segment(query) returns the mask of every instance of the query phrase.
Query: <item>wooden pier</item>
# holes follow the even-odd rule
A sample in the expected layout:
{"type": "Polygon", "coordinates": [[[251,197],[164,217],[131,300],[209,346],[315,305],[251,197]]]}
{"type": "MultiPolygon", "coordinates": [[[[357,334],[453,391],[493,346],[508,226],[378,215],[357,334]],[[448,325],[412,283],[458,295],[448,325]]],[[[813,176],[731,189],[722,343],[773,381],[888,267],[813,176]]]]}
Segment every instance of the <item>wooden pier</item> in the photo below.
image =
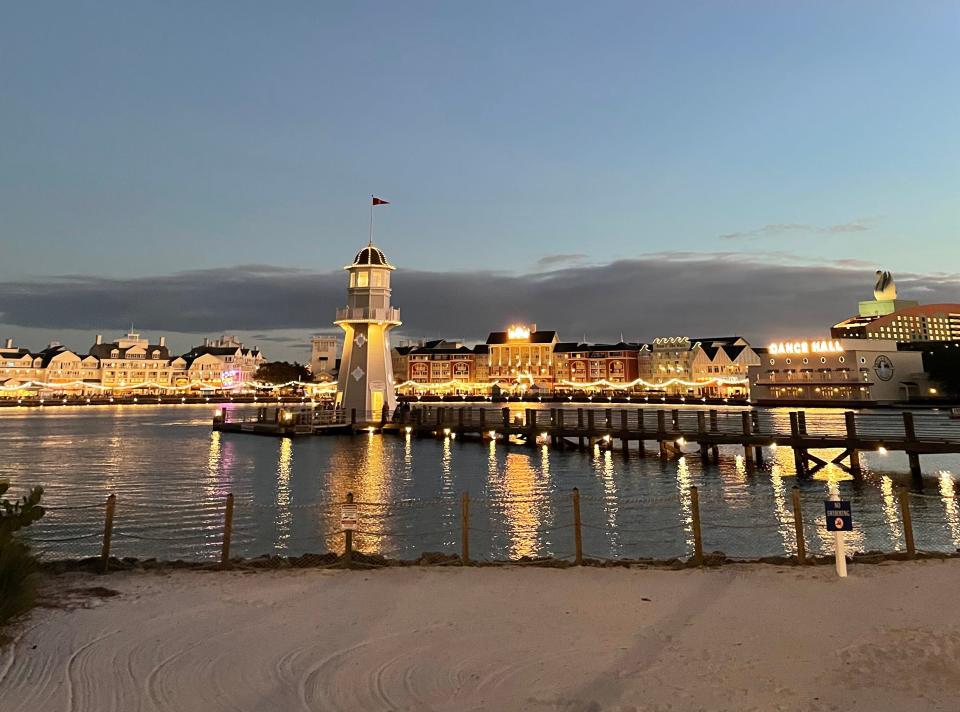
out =
{"type": "Polygon", "coordinates": [[[214,431],[251,434],[278,437],[297,437],[315,435],[350,434],[354,432],[354,425],[346,419],[342,410],[321,409],[303,405],[259,407],[255,416],[231,418],[228,408],[223,408],[214,416],[212,426],[214,431]]]}
{"type": "Polygon", "coordinates": [[[792,447],[798,475],[809,476],[831,463],[855,476],[861,475],[860,453],[865,452],[906,452],[913,476],[921,476],[920,455],[960,453],[960,421],[951,420],[948,413],[837,413],[808,415],[805,411],[788,412],[753,410],[734,411],[633,408],[577,408],[525,409],[522,413],[506,408],[430,406],[398,411],[386,432],[406,432],[415,436],[495,438],[510,443],[585,450],[598,446],[604,449],[620,449],[625,457],[647,457],[647,443],[656,443],[655,455],[666,458],[698,454],[704,462],[718,461],[720,446],[740,446],[748,469],[763,464],[764,447],[792,447]],[[841,450],[829,461],[812,454],[810,450],[841,450]]]}

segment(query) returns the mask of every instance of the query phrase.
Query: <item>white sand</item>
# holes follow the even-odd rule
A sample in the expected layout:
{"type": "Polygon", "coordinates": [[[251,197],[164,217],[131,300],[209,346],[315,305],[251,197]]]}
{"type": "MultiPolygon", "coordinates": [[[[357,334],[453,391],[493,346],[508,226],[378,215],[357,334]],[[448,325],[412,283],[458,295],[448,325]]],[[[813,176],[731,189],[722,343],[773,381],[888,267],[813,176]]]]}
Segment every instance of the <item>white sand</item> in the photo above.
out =
{"type": "Polygon", "coordinates": [[[37,610],[0,652],[0,707],[5,712],[174,710],[178,712],[351,710],[955,710],[960,709],[960,560],[851,567],[851,578],[840,582],[829,567],[803,570],[765,566],[733,566],[704,571],[496,568],[393,569],[365,572],[306,570],[247,574],[185,572],[58,576],[56,588],[101,585],[121,591],[120,597],[77,599],[78,608],[37,610]]]}

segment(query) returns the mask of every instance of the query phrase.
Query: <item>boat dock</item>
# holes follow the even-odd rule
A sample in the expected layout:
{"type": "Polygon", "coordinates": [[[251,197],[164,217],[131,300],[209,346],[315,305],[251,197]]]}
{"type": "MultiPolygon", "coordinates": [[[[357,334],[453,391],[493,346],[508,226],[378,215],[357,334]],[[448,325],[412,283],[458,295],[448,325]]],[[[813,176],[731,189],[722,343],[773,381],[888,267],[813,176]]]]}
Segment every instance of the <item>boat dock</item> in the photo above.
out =
{"type": "Polygon", "coordinates": [[[440,407],[405,409],[395,415],[396,430],[419,436],[445,437],[451,435],[565,449],[619,448],[625,456],[647,457],[647,443],[654,443],[658,449],[651,454],[664,458],[698,454],[706,462],[719,460],[719,446],[740,446],[748,469],[763,464],[765,447],[792,447],[798,474],[809,476],[831,463],[855,476],[861,475],[860,452],[906,452],[913,476],[921,476],[920,455],[960,453],[960,423],[947,413],[862,413],[852,412],[809,415],[804,411],[782,412],[752,410],[734,411],[631,408],[578,408],[526,409],[522,414],[508,408],[440,407]],[[826,449],[842,451],[828,461],[809,452],[826,449]]]}
{"type": "Polygon", "coordinates": [[[960,454],[960,422],[948,412],[859,413],[854,411],[809,415],[804,411],[747,410],[620,408],[529,408],[521,412],[507,408],[484,407],[426,406],[398,409],[390,421],[384,416],[372,425],[354,412],[305,406],[260,407],[256,416],[232,419],[224,408],[213,419],[213,430],[284,437],[354,433],[372,431],[426,437],[456,437],[479,440],[497,440],[509,445],[544,446],[574,450],[619,449],[624,457],[652,455],[667,459],[698,454],[704,462],[718,462],[720,446],[740,446],[748,470],[764,464],[764,448],[788,447],[793,450],[797,474],[809,477],[830,463],[855,476],[861,475],[860,452],[905,452],[913,475],[921,477],[920,455],[960,454]],[[811,450],[840,450],[828,460],[813,454],[811,450]],[[650,442],[657,448],[648,452],[650,442]]]}
{"type": "Polygon", "coordinates": [[[222,408],[213,418],[213,431],[243,433],[279,437],[295,437],[317,435],[350,434],[354,431],[354,426],[346,420],[342,410],[317,408],[311,406],[294,405],[290,406],[267,406],[258,408],[256,415],[232,418],[228,409],[222,408]]]}

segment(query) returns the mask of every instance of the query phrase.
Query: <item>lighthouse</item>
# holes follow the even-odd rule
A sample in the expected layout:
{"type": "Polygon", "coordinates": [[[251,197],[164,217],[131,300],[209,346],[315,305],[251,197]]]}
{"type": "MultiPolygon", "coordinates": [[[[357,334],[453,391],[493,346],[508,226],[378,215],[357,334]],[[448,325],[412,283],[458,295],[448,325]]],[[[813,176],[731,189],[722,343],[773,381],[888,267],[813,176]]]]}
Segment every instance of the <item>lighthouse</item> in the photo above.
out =
{"type": "Polygon", "coordinates": [[[390,305],[391,290],[390,279],[395,267],[388,262],[384,253],[371,242],[357,253],[352,264],[344,268],[349,275],[347,306],[337,310],[335,323],[344,330],[344,344],[337,388],[337,403],[349,418],[355,412],[356,424],[380,423],[385,405],[390,413],[396,405],[389,335],[391,329],[401,324],[399,310],[390,305]]]}

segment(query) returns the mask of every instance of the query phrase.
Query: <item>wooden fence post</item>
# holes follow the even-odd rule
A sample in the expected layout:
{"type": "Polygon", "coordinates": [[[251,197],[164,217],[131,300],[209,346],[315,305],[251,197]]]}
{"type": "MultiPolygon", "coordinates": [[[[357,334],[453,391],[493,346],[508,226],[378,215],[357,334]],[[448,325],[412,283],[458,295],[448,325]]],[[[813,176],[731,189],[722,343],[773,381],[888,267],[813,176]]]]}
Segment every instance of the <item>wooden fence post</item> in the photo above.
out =
{"type": "Polygon", "coordinates": [[[797,543],[797,556],[798,564],[802,565],[806,564],[805,540],[804,533],[800,495],[800,491],[798,486],[793,486],[792,491],[792,495],[794,518],[795,528],[797,543]]]}
{"type": "Polygon", "coordinates": [[[468,564],[470,560],[469,539],[469,493],[463,491],[461,501],[461,544],[462,550],[461,554],[462,564],[468,564]]]}
{"type": "Polygon", "coordinates": [[[901,487],[898,491],[898,497],[903,523],[906,548],[909,557],[913,558],[916,553],[912,521],[912,516],[909,503],[909,493],[906,487],[901,487]]]}
{"type": "Polygon", "coordinates": [[[112,533],[116,498],[116,494],[110,494],[106,501],[104,526],[101,555],[101,573],[106,573],[108,568],[112,537],[112,533]]]}
{"type": "MultiPolygon", "coordinates": [[[[345,545],[344,560],[347,567],[350,568],[352,565],[353,541],[353,531],[349,529],[344,530],[345,538],[345,545]]],[[[352,492],[347,492],[346,503],[351,504],[354,500],[354,496],[352,492]]]]}
{"type": "Polygon", "coordinates": [[[575,551],[575,565],[582,565],[582,538],[581,523],[580,500],[579,489],[575,487],[572,492],[572,499],[574,519],[575,551]]]}
{"type": "Polygon", "coordinates": [[[692,525],[694,537],[694,545],[695,549],[694,556],[694,560],[698,566],[703,566],[704,561],[703,554],[701,525],[698,488],[693,485],[690,489],[692,516],[692,525]]]}
{"type": "Polygon", "coordinates": [[[234,504],[234,497],[231,492],[226,498],[222,547],[221,558],[221,567],[225,568],[229,566],[233,516],[234,504]]]}

